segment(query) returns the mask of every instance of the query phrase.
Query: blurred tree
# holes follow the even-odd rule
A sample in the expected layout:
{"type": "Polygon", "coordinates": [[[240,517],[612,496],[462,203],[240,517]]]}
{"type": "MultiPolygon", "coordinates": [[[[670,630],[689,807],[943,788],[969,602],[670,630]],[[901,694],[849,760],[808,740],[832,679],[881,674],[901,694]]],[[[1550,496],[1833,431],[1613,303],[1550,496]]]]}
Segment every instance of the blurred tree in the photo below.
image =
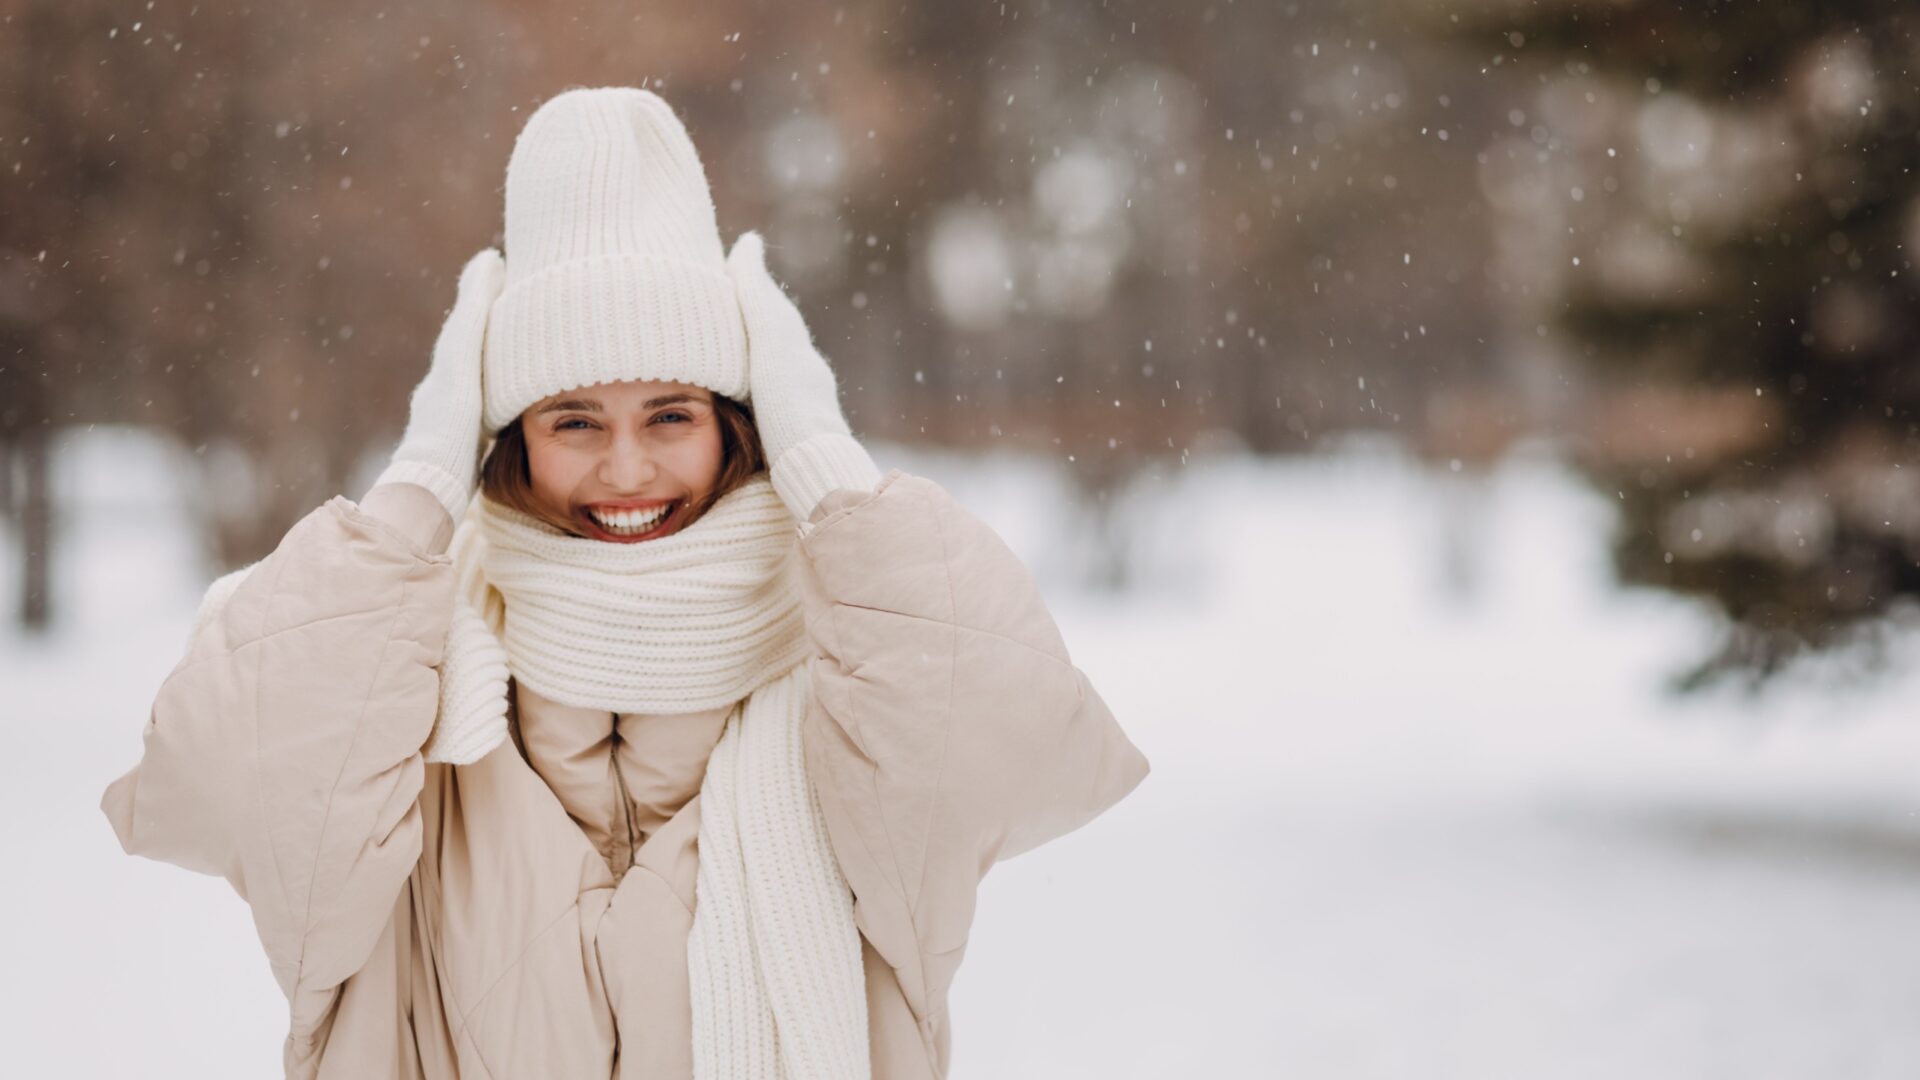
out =
{"type": "Polygon", "coordinates": [[[500,237],[500,186],[514,136],[533,106],[570,85],[645,85],[673,101],[702,152],[727,240],[748,227],[766,232],[776,275],[796,294],[841,375],[851,420],[862,435],[959,447],[1005,447],[1045,457],[1070,475],[1097,533],[1115,539],[1091,577],[1125,581],[1124,526],[1103,521],[1129,486],[1209,443],[1286,453],[1355,426],[1410,431],[1445,458],[1479,439],[1459,419],[1497,411],[1495,391],[1467,391],[1461,408],[1426,406],[1446,386],[1493,387],[1505,374],[1478,344],[1492,333],[1473,147],[1446,132],[1481,127],[1502,83],[1464,65],[1392,5],[1036,0],[985,5],[832,0],[533,0],[129,3],[118,0],[16,0],[0,7],[0,348],[0,442],[60,425],[130,421],[175,432],[202,465],[193,485],[216,563],[258,558],[301,512],[353,483],[392,443],[465,256],[500,237]]]}
{"type": "Polygon", "coordinates": [[[115,334],[113,293],[95,261],[63,241],[83,235],[99,195],[116,182],[117,150],[88,135],[86,88],[101,76],[93,68],[91,42],[106,35],[109,20],[100,13],[67,10],[53,3],[32,3],[5,11],[0,45],[0,131],[8,132],[9,165],[0,173],[0,357],[0,465],[9,475],[4,506],[17,523],[21,559],[19,621],[30,629],[44,628],[51,616],[50,577],[54,506],[51,490],[51,444],[56,422],[71,414],[66,404],[83,391],[76,376],[115,334]]]}
{"type": "MultiPolygon", "coordinates": [[[[43,624],[51,610],[46,585],[61,499],[46,483],[52,434],[62,425],[121,422],[157,425],[179,434],[204,469],[188,479],[216,563],[237,564],[263,555],[297,516],[350,483],[369,448],[390,436],[464,254],[492,239],[506,145],[488,127],[511,122],[511,107],[500,91],[464,87],[456,53],[433,57],[407,17],[370,3],[341,3],[316,16],[297,5],[208,1],[185,7],[31,0],[0,11],[0,278],[0,455],[19,482],[5,485],[22,530],[24,620],[43,624]],[[454,146],[439,154],[415,153],[416,125],[444,125],[454,146]],[[332,32],[316,23],[379,28],[380,32],[332,32]]],[[[456,32],[484,35],[491,24],[482,16],[461,21],[456,32]]]]}
{"type": "Polygon", "coordinates": [[[1560,416],[1596,484],[1618,495],[1624,518],[1614,549],[1622,578],[1711,600],[1728,616],[1725,644],[1682,679],[1690,686],[1727,674],[1768,675],[1802,652],[1870,639],[1880,619],[1920,595],[1920,317],[1911,252],[1920,236],[1920,10],[1890,1],[1623,4],[1599,0],[1485,4],[1455,24],[1482,66],[1522,69],[1530,92],[1511,101],[1511,128],[1485,147],[1482,184],[1516,250],[1502,268],[1510,323],[1541,332],[1578,361],[1588,383],[1577,412],[1560,416]]]}

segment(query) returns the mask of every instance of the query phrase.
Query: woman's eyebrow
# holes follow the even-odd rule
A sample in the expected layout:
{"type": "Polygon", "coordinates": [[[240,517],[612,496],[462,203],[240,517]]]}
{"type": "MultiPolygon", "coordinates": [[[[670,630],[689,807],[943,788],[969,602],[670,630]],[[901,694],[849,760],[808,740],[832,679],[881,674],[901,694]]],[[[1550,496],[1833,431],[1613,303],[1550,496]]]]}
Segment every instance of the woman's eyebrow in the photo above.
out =
{"type": "Polygon", "coordinates": [[[689,403],[703,403],[703,399],[691,394],[683,392],[679,392],[650,399],[643,403],[642,409],[651,409],[670,404],[689,403]]]}
{"type": "Polygon", "coordinates": [[[541,407],[536,411],[536,416],[559,411],[581,411],[596,412],[603,411],[601,404],[594,399],[576,398],[549,403],[541,407]]]}

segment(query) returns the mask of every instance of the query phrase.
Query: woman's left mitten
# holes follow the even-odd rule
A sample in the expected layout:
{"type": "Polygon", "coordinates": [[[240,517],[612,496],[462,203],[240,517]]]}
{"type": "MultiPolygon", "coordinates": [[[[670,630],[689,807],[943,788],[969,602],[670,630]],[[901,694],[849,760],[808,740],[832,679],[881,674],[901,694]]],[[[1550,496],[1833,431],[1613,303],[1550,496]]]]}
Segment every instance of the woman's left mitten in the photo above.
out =
{"type": "Polygon", "coordinates": [[[750,230],[738,238],[727,258],[727,269],[735,284],[748,341],[748,385],[757,428],[769,460],[772,484],[797,520],[805,522],[824,495],[837,489],[873,490],[881,476],[870,455],[852,436],[839,404],[836,379],[826,359],[815,347],[801,313],[765,268],[763,240],[750,230]]]}

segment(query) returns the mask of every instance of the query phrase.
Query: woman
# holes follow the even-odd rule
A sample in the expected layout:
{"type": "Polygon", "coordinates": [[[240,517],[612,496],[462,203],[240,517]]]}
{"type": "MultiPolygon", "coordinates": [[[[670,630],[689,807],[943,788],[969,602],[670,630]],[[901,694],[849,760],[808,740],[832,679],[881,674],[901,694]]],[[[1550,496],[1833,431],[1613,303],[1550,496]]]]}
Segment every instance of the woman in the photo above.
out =
{"type": "Polygon", "coordinates": [[[140,764],[108,789],[103,804],[126,850],[227,877],[246,900],[291,1010],[286,1074],[301,1077],[943,1077],[950,1055],[946,995],[965,947],[979,878],[992,863],[1078,827],[1131,791],[1148,768],[1069,657],[1029,577],[997,537],[927,479],[878,471],[842,418],[831,372],[748,232],[723,256],[703,170],[671,108],[643,90],[568,91],[530,117],[507,170],[506,260],[487,250],[469,262],[393,461],[359,505],[337,497],[295,525],[272,556],[211,588],[186,657],[158,693],[140,764]]]}

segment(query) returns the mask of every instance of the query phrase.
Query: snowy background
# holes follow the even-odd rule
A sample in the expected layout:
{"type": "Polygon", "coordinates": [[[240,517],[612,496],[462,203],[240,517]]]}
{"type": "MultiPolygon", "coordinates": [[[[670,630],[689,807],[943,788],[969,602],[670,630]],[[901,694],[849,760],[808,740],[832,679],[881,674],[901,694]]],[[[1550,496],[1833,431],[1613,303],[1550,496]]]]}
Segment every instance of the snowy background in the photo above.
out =
{"type": "MultiPolygon", "coordinates": [[[[879,459],[936,477],[998,529],[1039,574],[1074,655],[1154,765],[1141,789],[1087,828],[993,870],[954,996],[955,1077],[1910,1078],[1920,1074],[1920,677],[1913,662],[1866,681],[1833,662],[1795,674],[1759,700],[1724,691],[1673,699],[1665,682],[1712,634],[1705,613],[1669,595],[1613,587],[1605,549],[1613,508],[1539,450],[1524,448],[1485,474],[1427,468],[1386,442],[1348,441],[1315,458],[1199,456],[1137,488],[1113,518],[1133,543],[1139,573],[1122,593],[1081,587],[1085,538],[1057,462],[879,449],[879,459]]],[[[77,495],[58,522],[57,623],[37,637],[0,625],[0,672],[11,741],[1,765],[0,1039],[10,1076],[239,1077],[277,1075],[284,1012],[241,903],[223,882],[122,855],[96,803],[105,784],[136,761],[148,702],[178,655],[194,603],[212,572],[176,485],[186,450],[136,430],[99,428],[60,441],[55,489],[77,495]]]]}
{"type": "Polygon", "coordinates": [[[9,1076],[274,1076],[284,1012],[241,903],[223,882],[121,855],[96,801],[140,753],[139,733],[207,580],[269,551],[291,522],[334,493],[359,494],[393,447],[465,258],[499,237],[507,156],[530,111],[567,86],[645,86],[674,106],[704,162],[723,241],[755,228],[835,371],[849,422],[881,457],[949,484],[1034,566],[1075,656],[1154,766],[1142,788],[1082,831],[993,869],[954,998],[957,1078],[1920,1078],[1920,331],[1919,4],[1665,4],[1594,0],[993,0],[329,0],[27,0],[0,6],[0,696],[10,737],[0,770],[0,1071],[9,1076]],[[1876,673],[1849,646],[1880,633],[1889,653],[1876,673]]]}

